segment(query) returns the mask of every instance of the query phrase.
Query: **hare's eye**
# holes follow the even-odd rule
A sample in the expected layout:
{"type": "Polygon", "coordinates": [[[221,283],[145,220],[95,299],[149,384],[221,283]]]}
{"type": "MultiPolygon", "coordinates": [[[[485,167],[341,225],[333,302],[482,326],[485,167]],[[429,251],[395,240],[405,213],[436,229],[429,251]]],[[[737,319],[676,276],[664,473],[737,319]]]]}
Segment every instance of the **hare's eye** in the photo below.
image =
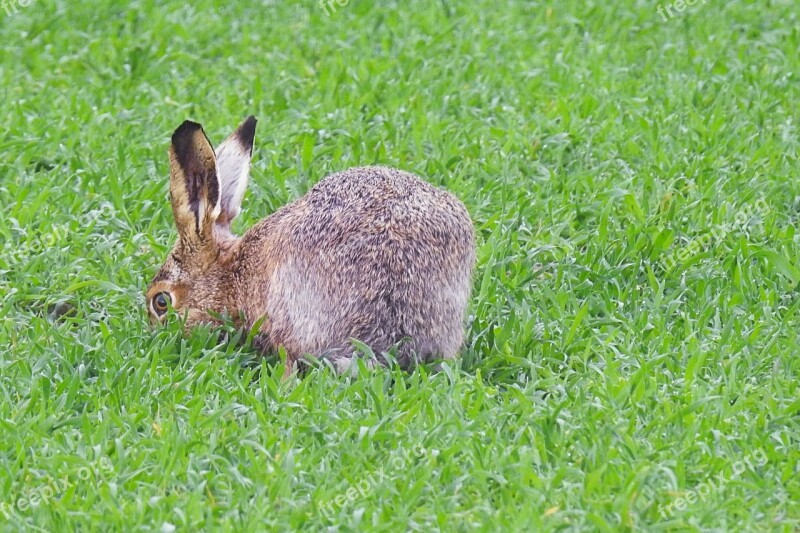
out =
{"type": "Polygon", "coordinates": [[[157,315],[161,316],[166,313],[171,302],[171,298],[169,294],[165,292],[161,292],[156,294],[152,301],[152,305],[153,309],[157,315]]]}

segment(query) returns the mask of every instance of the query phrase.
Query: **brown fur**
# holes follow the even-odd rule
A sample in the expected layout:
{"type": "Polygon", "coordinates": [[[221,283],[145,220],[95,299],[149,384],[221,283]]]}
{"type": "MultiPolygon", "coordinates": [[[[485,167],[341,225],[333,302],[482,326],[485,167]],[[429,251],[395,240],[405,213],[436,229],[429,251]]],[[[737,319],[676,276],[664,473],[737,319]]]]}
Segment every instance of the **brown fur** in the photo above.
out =
{"type": "MultiPolygon", "coordinates": [[[[160,291],[170,291],[175,309],[188,311],[187,325],[213,321],[208,311],[244,316],[244,327],[250,328],[260,319],[265,318],[255,344],[266,353],[284,347],[292,364],[307,354],[331,360],[339,371],[347,369],[355,353],[351,339],[363,341],[378,355],[397,345],[397,360],[406,369],[421,361],[456,358],[463,342],[463,319],[470,292],[475,257],[474,234],[471,220],[462,203],[448,192],[436,188],[409,173],[382,167],[355,168],[326,177],[303,196],[252,227],[240,238],[228,230],[230,220],[238,211],[238,205],[202,205],[203,198],[226,197],[226,176],[221,173],[222,189],[214,180],[205,139],[193,134],[194,155],[171,155],[171,196],[180,238],[148,290],[148,310],[156,320],[150,301],[160,291]],[[208,178],[204,192],[193,191],[197,174],[208,178]],[[201,216],[195,217],[190,199],[200,197],[201,216]],[[208,223],[224,219],[224,224],[208,223]]],[[[173,138],[172,154],[179,151],[181,139],[173,138]]]]}

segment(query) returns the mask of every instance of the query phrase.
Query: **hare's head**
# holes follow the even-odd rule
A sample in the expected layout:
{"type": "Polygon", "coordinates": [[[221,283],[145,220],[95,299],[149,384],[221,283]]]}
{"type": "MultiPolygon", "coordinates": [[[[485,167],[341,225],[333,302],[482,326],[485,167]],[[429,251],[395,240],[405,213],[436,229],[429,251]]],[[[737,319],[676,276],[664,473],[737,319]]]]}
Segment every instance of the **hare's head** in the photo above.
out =
{"type": "Polygon", "coordinates": [[[256,124],[256,119],[250,116],[215,151],[199,124],[187,120],[174,132],[169,152],[170,164],[170,199],[175,222],[178,232],[178,240],[161,268],[152,281],[146,293],[147,310],[152,323],[162,320],[170,307],[187,314],[187,323],[193,323],[207,319],[210,311],[222,312],[226,309],[232,287],[228,286],[233,249],[238,239],[230,231],[231,221],[238,215],[248,178],[256,124]]]}

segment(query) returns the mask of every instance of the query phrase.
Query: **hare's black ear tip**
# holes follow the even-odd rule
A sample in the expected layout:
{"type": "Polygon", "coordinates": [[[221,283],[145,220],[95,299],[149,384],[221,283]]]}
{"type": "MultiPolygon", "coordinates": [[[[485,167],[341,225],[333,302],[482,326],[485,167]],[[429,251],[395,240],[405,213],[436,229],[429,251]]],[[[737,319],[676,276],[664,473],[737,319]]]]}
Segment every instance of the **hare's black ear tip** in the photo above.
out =
{"type": "Polygon", "coordinates": [[[252,114],[245,119],[236,132],[236,136],[240,143],[248,149],[252,149],[254,141],[257,120],[252,114]]]}
{"type": "Polygon", "coordinates": [[[175,143],[181,140],[189,137],[193,134],[198,131],[202,131],[202,125],[198,123],[188,120],[186,120],[175,130],[172,136],[172,142],[175,143]]]}

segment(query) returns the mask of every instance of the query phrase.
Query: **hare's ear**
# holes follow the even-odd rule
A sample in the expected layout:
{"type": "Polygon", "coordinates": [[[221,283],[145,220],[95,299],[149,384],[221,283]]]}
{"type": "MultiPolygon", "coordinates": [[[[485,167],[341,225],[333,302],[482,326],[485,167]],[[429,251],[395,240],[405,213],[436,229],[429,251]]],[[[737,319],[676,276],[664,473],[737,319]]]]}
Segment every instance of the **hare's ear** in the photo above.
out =
{"type": "Polygon", "coordinates": [[[220,192],[215,155],[213,148],[206,136],[201,125],[190,121],[186,121],[173,133],[170,151],[170,195],[173,212],[180,240],[193,247],[213,241],[213,226],[219,214],[219,204],[220,192]]]}
{"type": "Polygon", "coordinates": [[[217,223],[228,228],[232,220],[239,214],[242,201],[247,185],[257,120],[253,116],[249,116],[218,148],[216,152],[219,176],[221,184],[220,213],[217,223]]]}

